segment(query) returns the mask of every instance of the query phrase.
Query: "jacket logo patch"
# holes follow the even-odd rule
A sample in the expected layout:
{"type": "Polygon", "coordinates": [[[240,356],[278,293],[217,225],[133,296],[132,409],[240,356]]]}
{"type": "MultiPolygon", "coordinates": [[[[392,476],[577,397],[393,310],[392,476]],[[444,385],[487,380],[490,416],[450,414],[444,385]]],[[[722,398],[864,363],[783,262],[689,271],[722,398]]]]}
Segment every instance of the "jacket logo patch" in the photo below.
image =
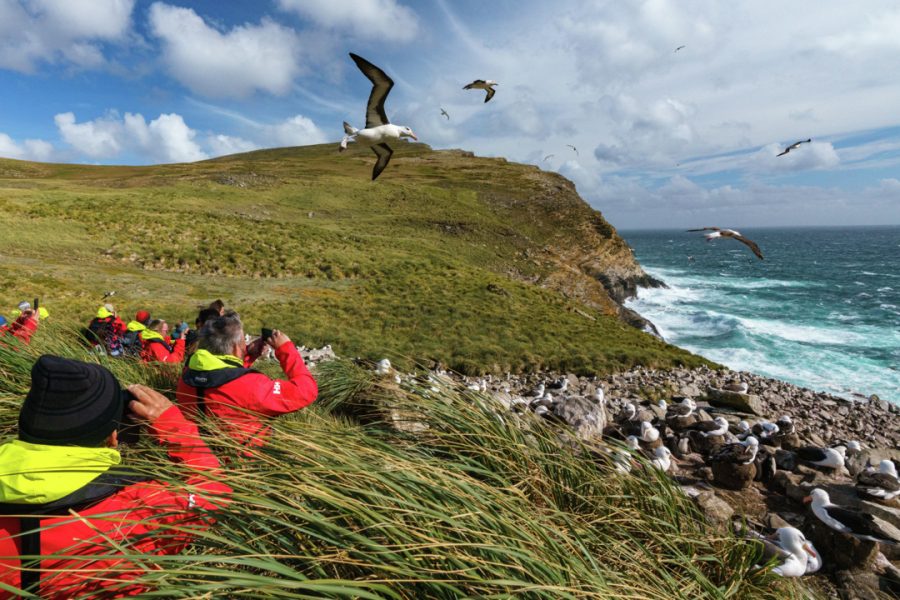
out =
{"type": "Polygon", "coordinates": [[[281,391],[281,386],[279,381],[275,381],[274,384],[273,394],[280,395],[281,391]]]}

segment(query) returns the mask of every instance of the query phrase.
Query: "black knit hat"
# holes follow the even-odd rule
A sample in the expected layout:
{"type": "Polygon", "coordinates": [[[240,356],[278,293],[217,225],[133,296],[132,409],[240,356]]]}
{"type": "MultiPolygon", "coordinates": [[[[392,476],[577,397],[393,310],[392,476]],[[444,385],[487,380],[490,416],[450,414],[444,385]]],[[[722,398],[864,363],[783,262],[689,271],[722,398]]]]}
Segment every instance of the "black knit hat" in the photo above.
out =
{"type": "Polygon", "coordinates": [[[35,363],[31,372],[32,386],[23,403],[19,417],[19,438],[26,442],[51,445],[97,447],[116,429],[122,418],[124,407],[123,395],[119,383],[109,370],[101,366],[44,354],[35,363]]]}

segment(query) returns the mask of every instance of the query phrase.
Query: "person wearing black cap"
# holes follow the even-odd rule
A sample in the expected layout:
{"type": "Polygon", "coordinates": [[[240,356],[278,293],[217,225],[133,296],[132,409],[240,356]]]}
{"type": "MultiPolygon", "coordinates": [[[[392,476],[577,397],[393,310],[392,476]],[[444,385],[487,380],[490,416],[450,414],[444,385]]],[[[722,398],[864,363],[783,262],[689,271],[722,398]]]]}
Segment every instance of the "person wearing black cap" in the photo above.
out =
{"type": "MultiPolygon", "coordinates": [[[[220,462],[202,441],[197,430],[168,399],[144,385],[131,385],[124,391],[110,371],[101,366],[44,354],[36,361],[31,372],[31,387],[20,409],[17,438],[0,445],[0,584],[48,597],[90,596],[135,577],[143,568],[123,558],[110,558],[117,548],[128,547],[139,553],[172,554],[180,551],[190,540],[190,530],[210,525],[209,514],[231,489],[219,481],[220,462]],[[150,435],[166,447],[171,461],[190,465],[192,475],[177,487],[140,476],[122,467],[117,446],[129,416],[147,424],[150,435]],[[42,556],[51,558],[16,558],[42,556]]],[[[136,594],[140,587],[115,588],[115,594],[136,594]]]]}

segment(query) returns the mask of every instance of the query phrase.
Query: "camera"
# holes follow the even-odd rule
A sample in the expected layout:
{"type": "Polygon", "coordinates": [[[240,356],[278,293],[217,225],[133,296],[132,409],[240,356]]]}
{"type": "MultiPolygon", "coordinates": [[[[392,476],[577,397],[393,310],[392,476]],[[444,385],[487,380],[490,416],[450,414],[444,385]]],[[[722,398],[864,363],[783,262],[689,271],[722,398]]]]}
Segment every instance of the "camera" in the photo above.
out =
{"type": "Polygon", "coordinates": [[[130,402],[135,399],[134,395],[126,389],[121,390],[121,397],[123,405],[123,415],[117,427],[118,435],[118,442],[131,445],[137,444],[140,439],[141,425],[135,421],[129,407],[130,402]]]}
{"type": "Polygon", "coordinates": [[[273,330],[268,328],[262,328],[261,331],[261,336],[264,342],[267,342],[269,339],[273,334],[273,330]]]}

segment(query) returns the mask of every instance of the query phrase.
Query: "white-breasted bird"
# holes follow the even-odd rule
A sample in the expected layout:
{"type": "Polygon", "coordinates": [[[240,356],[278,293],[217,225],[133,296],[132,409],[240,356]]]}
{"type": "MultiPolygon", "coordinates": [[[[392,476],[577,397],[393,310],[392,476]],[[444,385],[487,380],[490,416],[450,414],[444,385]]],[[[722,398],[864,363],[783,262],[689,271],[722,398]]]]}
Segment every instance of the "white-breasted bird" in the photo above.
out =
{"type": "Polygon", "coordinates": [[[365,129],[356,129],[345,121],[343,125],[346,134],[340,144],[340,151],[346,150],[348,142],[352,141],[372,148],[378,159],[373,169],[372,180],[376,179],[386,167],[394,151],[385,142],[398,141],[402,138],[407,137],[418,140],[410,127],[394,125],[389,122],[384,109],[384,102],[393,85],[393,81],[381,69],[354,53],[349,54],[364,75],[372,82],[373,86],[367,104],[365,129]]]}

